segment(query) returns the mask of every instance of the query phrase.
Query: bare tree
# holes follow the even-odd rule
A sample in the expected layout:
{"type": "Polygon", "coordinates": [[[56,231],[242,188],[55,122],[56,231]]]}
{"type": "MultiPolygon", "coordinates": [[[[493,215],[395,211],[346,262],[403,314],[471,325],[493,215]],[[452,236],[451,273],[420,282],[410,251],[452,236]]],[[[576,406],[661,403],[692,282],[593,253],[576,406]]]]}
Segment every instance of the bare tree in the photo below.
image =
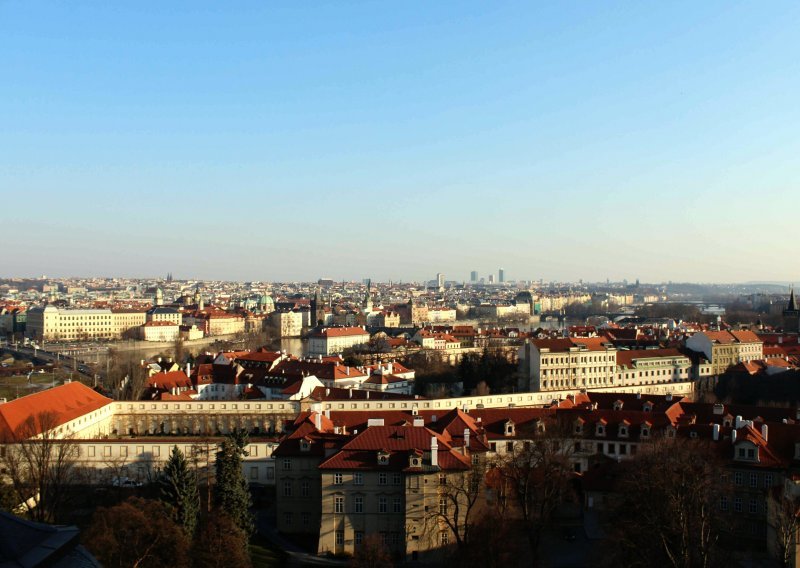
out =
{"type": "Polygon", "coordinates": [[[782,494],[778,499],[771,499],[770,524],[775,534],[775,541],[777,557],[782,567],[788,568],[794,565],[793,561],[798,540],[798,532],[800,528],[800,499],[782,494]]]}
{"type": "Polygon", "coordinates": [[[533,566],[538,564],[538,553],[543,533],[550,525],[555,512],[561,504],[571,499],[573,494],[570,482],[574,471],[571,459],[574,448],[569,429],[558,422],[541,420],[533,424],[531,431],[518,433],[527,440],[514,442],[512,450],[499,458],[497,466],[499,470],[497,487],[499,500],[510,509],[509,514],[517,514],[527,538],[533,566]]]}
{"type": "Polygon", "coordinates": [[[677,568],[708,567],[726,564],[719,542],[721,527],[726,526],[718,510],[719,499],[724,488],[720,482],[723,472],[715,452],[705,443],[661,438],[644,447],[634,459],[625,464],[617,490],[617,499],[613,507],[615,532],[612,539],[614,545],[608,556],[613,565],[643,567],[657,565],[677,568]]]}
{"type": "Polygon", "coordinates": [[[57,413],[43,412],[28,417],[14,432],[6,442],[5,451],[2,457],[2,463],[13,488],[14,497],[26,514],[33,520],[41,522],[53,522],[57,517],[59,509],[65,500],[66,490],[77,474],[76,463],[79,451],[76,444],[69,435],[61,435],[57,413]]]}
{"type": "Polygon", "coordinates": [[[486,463],[484,459],[475,459],[468,470],[456,473],[440,473],[437,494],[438,503],[430,509],[426,519],[426,524],[430,527],[437,527],[446,526],[454,537],[457,548],[461,549],[469,545],[474,514],[476,507],[483,492],[486,463]]]}

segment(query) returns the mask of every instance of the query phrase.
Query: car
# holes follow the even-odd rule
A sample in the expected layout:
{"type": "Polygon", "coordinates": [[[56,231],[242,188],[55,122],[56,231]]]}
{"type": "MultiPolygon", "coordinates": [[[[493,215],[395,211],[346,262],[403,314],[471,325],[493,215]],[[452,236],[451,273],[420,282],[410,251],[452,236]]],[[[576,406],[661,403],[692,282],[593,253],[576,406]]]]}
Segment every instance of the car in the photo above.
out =
{"type": "Polygon", "coordinates": [[[140,482],[131,479],[127,477],[114,477],[112,481],[112,486],[117,487],[124,487],[128,488],[137,487],[141,487],[143,484],[140,482]]]}
{"type": "Polygon", "coordinates": [[[564,539],[565,540],[569,542],[575,541],[576,539],[576,534],[575,530],[570,528],[567,528],[563,530],[562,535],[564,539]]]}

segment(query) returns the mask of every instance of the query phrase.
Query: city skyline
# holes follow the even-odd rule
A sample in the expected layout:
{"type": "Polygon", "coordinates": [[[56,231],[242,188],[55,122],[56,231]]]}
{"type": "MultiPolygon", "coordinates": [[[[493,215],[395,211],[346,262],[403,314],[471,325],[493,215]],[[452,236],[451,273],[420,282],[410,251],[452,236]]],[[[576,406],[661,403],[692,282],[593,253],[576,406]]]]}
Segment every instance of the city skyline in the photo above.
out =
{"type": "Polygon", "coordinates": [[[11,275],[179,274],[200,279],[308,281],[324,274],[338,280],[369,273],[377,280],[429,280],[437,271],[464,281],[477,265],[482,278],[503,266],[509,279],[739,282],[756,280],[793,282],[794,221],[792,203],[797,193],[800,110],[797,106],[800,6],[790,2],[772,2],[769,9],[745,3],[620,4],[598,6],[449,4],[286,6],[239,5],[236,10],[205,3],[130,6],[3,4],[0,8],[0,47],[4,53],[4,129],[0,141],[0,181],[7,213],[2,272],[11,275]]]}

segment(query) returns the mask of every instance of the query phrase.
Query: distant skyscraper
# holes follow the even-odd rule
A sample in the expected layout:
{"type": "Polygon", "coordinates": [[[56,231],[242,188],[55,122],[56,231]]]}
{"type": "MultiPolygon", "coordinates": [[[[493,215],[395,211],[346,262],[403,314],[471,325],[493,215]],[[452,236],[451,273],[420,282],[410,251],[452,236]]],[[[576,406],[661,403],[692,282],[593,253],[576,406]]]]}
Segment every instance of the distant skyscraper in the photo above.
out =
{"type": "Polygon", "coordinates": [[[474,283],[478,281],[478,272],[476,271],[471,271],[470,276],[470,280],[473,284],[474,283]]]}
{"type": "Polygon", "coordinates": [[[504,269],[501,267],[498,272],[498,277],[499,283],[504,283],[505,280],[504,275],[504,269]]]}
{"type": "Polygon", "coordinates": [[[437,285],[440,288],[444,288],[445,278],[443,273],[437,273],[436,277],[437,285]]]}
{"type": "Polygon", "coordinates": [[[488,278],[489,285],[490,284],[494,284],[495,282],[495,278],[494,274],[490,274],[488,278]]]}

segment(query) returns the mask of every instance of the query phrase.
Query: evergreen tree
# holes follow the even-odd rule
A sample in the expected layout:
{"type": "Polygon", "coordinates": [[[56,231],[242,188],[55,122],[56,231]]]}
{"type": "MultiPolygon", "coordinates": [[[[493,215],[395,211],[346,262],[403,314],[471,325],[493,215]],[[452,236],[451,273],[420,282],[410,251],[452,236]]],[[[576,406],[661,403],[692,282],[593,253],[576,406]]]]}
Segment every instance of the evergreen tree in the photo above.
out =
{"type": "Polygon", "coordinates": [[[197,524],[200,505],[196,475],[190,468],[185,456],[175,445],[159,481],[161,488],[161,500],[172,506],[173,514],[173,520],[181,526],[189,537],[193,536],[197,524]]]}
{"type": "Polygon", "coordinates": [[[248,455],[245,449],[249,439],[247,434],[243,429],[232,433],[222,442],[216,456],[216,480],[214,488],[214,502],[216,507],[232,518],[237,525],[249,536],[253,530],[253,519],[249,510],[252,505],[248,482],[243,473],[242,468],[243,457],[248,455]]]}

